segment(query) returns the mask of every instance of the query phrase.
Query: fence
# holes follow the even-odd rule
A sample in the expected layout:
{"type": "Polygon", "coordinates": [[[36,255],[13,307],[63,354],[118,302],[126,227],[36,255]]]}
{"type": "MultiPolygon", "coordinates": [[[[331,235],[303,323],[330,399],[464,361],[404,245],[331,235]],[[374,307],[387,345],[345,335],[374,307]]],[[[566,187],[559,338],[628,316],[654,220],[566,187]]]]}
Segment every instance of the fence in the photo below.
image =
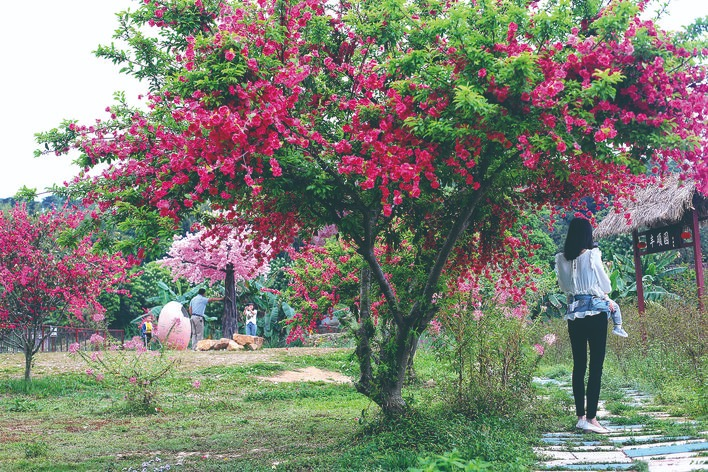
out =
{"type": "MultiPolygon", "coordinates": [[[[40,350],[44,352],[67,352],[70,344],[79,343],[82,349],[90,348],[89,344],[89,340],[92,335],[97,333],[106,338],[109,336],[123,343],[125,339],[125,334],[123,330],[116,329],[100,330],[85,328],[81,328],[45,325],[41,327],[41,330],[37,337],[37,342],[44,338],[40,350]]],[[[12,334],[4,330],[0,332],[0,353],[10,353],[21,352],[16,346],[10,344],[9,339],[12,334]]]]}

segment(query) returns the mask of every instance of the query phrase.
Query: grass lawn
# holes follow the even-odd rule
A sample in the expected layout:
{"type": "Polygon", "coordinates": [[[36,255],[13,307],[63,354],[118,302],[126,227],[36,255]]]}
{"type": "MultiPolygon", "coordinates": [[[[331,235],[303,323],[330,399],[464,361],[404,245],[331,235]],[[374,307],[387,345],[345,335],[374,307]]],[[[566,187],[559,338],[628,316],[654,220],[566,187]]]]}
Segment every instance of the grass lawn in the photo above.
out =
{"type": "Polygon", "coordinates": [[[31,385],[22,382],[24,359],[21,355],[0,355],[0,471],[100,471],[143,470],[212,471],[309,470],[317,471],[356,470],[406,470],[417,463],[418,457],[458,450],[467,458],[477,457],[493,463],[493,470],[524,470],[533,463],[531,445],[537,433],[500,418],[470,420],[450,412],[434,382],[440,372],[431,354],[420,353],[416,360],[421,382],[403,391],[418,412],[393,424],[381,422],[377,407],[356,391],[351,383],[316,382],[273,382],[266,379],[309,366],[355,378],[358,367],[350,349],[296,348],[243,352],[176,352],[179,362],[176,374],[166,381],[158,401],[159,410],[148,414],[128,409],[121,392],[96,381],[83,371],[87,368],[79,358],[62,353],[40,353],[36,358],[31,385]]]}

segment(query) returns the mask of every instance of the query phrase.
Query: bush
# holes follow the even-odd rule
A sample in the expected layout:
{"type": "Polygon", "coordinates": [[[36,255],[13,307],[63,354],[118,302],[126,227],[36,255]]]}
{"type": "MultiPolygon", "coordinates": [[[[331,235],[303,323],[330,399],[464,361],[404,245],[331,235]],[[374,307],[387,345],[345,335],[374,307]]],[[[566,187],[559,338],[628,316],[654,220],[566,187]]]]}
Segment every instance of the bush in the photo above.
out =
{"type": "Polygon", "coordinates": [[[91,341],[96,350],[90,354],[79,349],[78,343],[70,345],[70,353],[80,355],[88,367],[86,373],[97,380],[124,392],[128,409],[132,412],[143,413],[154,413],[157,409],[157,399],[159,392],[159,383],[165,381],[173,372],[176,361],[167,357],[164,347],[158,351],[148,351],[141,338],[136,337],[122,345],[108,343],[108,349],[104,351],[97,350],[105,345],[103,338],[97,335],[93,335],[91,341]]]}
{"type": "Polygon", "coordinates": [[[443,386],[450,403],[455,409],[471,417],[478,415],[491,415],[510,416],[527,409],[535,402],[535,394],[532,385],[533,374],[547,347],[555,342],[556,336],[548,334],[543,344],[533,344],[534,338],[540,338],[539,322],[532,322],[523,316],[516,316],[495,306],[486,307],[484,314],[479,309],[472,312],[461,310],[451,315],[441,317],[441,337],[435,344],[442,359],[451,365],[456,377],[443,386]]]}

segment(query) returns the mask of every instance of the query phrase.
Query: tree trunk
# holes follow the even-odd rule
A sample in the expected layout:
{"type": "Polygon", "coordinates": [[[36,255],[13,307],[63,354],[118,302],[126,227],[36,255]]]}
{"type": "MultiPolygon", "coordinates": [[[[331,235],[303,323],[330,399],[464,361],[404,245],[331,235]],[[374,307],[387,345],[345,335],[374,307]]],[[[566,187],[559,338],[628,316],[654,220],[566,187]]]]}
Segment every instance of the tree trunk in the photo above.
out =
{"type": "Polygon", "coordinates": [[[360,287],[359,322],[359,327],[355,334],[357,340],[355,353],[359,361],[360,369],[360,378],[356,385],[356,390],[370,398],[374,392],[373,385],[372,356],[371,343],[371,339],[375,332],[370,310],[370,298],[369,294],[371,281],[371,268],[366,264],[361,270],[360,287]]]}
{"type": "Polygon", "coordinates": [[[360,294],[359,327],[356,333],[357,343],[355,352],[359,361],[360,369],[360,378],[356,385],[356,389],[380,406],[384,414],[389,417],[396,417],[406,413],[407,405],[402,396],[402,390],[417,343],[418,337],[408,324],[399,325],[393,322],[388,330],[383,329],[381,346],[388,346],[378,352],[380,357],[376,357],[371,345],[376,329],[371,318],[370,305],[370,286],[372,275],[370,267],[367,265],[362,268],[360,280],[360,294]],[[374,363],[378,366],[375,373],[373,367],[374,363]]]}
{"type": "Polygon", "coordinates": [[[413,341],[410,354],[409,355],[407,363],[406,380],[407,384],[413,384],[418,380],[416,372],[414,366],[414,361],[420,337],[419,335],[413,335],[413,341]]]}
{"type": "Polygon", "coordinates": [[[238,332],[239,315],[236,296],[234,268],[230,262],[226,267],[224,304],[224,310],[222,318],[222,337],[231,339],[233,335],[238,332]]]}
{"type": "Polygon", "coordinates": [[[24,378],[25,382],[31,382],[31,369],[33,360],[33,356],[35,352],[34,347],[35,340],[35,336],[32,332],[32,328],[26,328],[24,332],[23,346],[24,350],[25,362],[25,367],[24,378]]]}
{"type": "Polygon", "coordinates": [[[33,359],[33,355],[30,349],[29,353],[26,349],[25,352],[25,368],[24,379],[27,383],[31,381],[31,368],[33,359]]]}
{"type": "Polygon", "coordinates": [[[379,389],[379,398],[374,400],[382,409],[386,416],[395,417],[402,415],[407,410],[407,405],[402,396],[402,390],[406,377],[409,359],[411,358],[417,338],[408,326],[396,326],[395,333],[389,333],[388,339],[383,340],[384,345],[390,345],[390,350],[382,350],[382,357],[381,362],[386,367],[381,370],[376,382],[379,389]]]}

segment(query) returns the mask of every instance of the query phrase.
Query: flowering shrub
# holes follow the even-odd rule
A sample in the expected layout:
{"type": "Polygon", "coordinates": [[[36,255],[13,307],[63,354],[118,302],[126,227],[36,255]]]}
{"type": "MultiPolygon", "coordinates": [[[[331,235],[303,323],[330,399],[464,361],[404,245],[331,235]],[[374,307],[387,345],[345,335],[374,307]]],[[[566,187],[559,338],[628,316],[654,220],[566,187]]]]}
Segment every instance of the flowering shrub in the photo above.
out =
{"type": "Polygon", "coordinates": [[[357,301],[359,282],[359,274],[362,262],[351,246],[332,237],[325,242],[303,247],[299,252],[289,251],[294,263],[286,270],[291,277],[291,283],[285,295],[296,314],[286,322],[289,329],[287,339],[288,343],[298,339],[302,341],[306,334],[311,334],[315,331],[320,320],[329,313],[340,307],[353,309],[357,301]]]}
{"type": "Polygon", "coordinates": [[[537,342],[533,341],[539,337],[537,323],[530,320],[525,306],[516,304],[505,291],[471,285],[461,287],[464,291],[448,299],[435,321],[439,334],[435,336],[436,352],[451,365],[456,373],[454,385],[448,385],[447,390],[457,408],[471,415],[490,413],[504,415],[516,413],[531,405],[533,401],[533,393],[531,383],[533,373],[545,352],[546,347],[554,344],[556,340],[555,334],[547,334],[537,342]]]}
{"type": "Polygon", "coordinates": [[[87,365],[86,374],[105,384],[124,392],[128,408],[132,411],[151,413],[157,411],[157,402],[159,394],[159,384],[167,379],[172,374],[177,361],[169,357],[164,349],[157,351],[150,351],[146,349],[143,339],[137,336],[121,345],[107,340],[97,334],[91,336],[90,342],[94,350],[90,352],[82,350],[77,342],[69,346],[69,354],[80,356],[87,365]]]}

